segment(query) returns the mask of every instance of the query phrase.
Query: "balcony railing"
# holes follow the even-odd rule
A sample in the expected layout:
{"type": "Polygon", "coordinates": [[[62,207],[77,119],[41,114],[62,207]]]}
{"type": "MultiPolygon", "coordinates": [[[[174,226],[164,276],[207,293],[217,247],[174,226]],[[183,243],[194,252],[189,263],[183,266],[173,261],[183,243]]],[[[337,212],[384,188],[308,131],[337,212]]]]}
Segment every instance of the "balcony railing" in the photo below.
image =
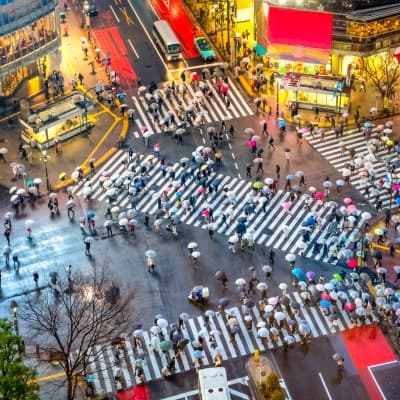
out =
{"type": "Polygon", "coordinates": [[[43,38],[36,42],[32,42],[26,45],[19,50],[9,54],[0,56],[0,75],[7,74],[24,65],[26,65],[36,61],[47,54],[54,49],[61,46],[61,37],[55,32],[50,32],[43,38]]]}

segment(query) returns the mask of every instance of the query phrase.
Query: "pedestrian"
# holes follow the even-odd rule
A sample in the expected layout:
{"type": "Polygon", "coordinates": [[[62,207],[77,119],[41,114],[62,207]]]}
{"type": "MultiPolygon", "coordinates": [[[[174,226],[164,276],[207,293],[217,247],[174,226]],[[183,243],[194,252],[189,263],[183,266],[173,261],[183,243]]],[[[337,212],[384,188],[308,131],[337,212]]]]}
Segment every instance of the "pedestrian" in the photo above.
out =
{"type": "Polygon", "coordinates": [[[288,149],[285,150],[285,155],[286,163],[289,164],[290,160],[290,150],[288,149]]]}
{"type": "Polygon", "coordinates": [[[274,151],[276,148],[274,144],[274,138],[271,136],[268,142],[268,148],[270,151],[271,147],[274,151]]]}
{"type": "Polygon", "coordinates": [[[252,165],[253,164],[250,163],[246,164],[246,177],[250,177],[251,179],[251,169],[252,165]]]}
{"type": "Polygon", "coordinates": [[[9,246],[5,246],[3,249],[3,254],[5,258],[5,266],[8,267],[10,266],[10,261],[11,247],[9,246]]]}
{"type": "Polygon", "coordinates": [[[262,159],[259,163],[258,161],[256,173],[257,174],[261,173],[259,174],[262,175],[263,175],[264,171],[263,170],[263,163],[262,159]]]}
{"type": "Polygon", "coordinates": [[[91,160],[90,158],[89,164],[90,170],[92,177],[95,173],[95,159],[93,158],[91,160]]]}
{"type": "Polygon", "coordinates": [[[155,263],[153,258],[149,256],[147,258],[147,262],[148,272],[154,272],[155,267],[155,263]]]}
{"type": "Polygon", "coordinates": [[[281,169],[279,164],[276,164],[276,172],[277,178],[279,181],[280,177],[280,171],[281,169]]]}
{"type": "Polygon", "coordinates": [[[6,227],[4,231],[4,235],[7,241],[8,246],[10,246],[10,237],[11,231],[9,227],[6,227]]]}
{"type": "Polygon", "coordinates": [[[38,288],[39,275],[38,272],[34,272],[33,274],[33,278],[35,283],[36,288],[38,288]]]}
{"type": "Polygon", "coordinates": [[[254,293],[252,294],[256,295],[256,287],[259,282],[259,280],[255,277],[253,277],[249,280],[248,285],[248,289],[247,294],[250,295],[250,293],[254,293]]]}
{"type": "Polygon", "coordinates": [[[394,257],[395,253],[395,251],[396,251],[394,246],[393,243],[390,243],[390,249],[389,247],[390,252],[390,256],[393,257],[394,257]]]}
{"type": "Polygon", "coordinates": [[[275,250],[271,248],[269,252],[269,260],[272,265],[274,264],[275,256],[275,250]]]}
{"type": "Polygon", "coordinates": [[[0,267],[0,290],[1,290],[2,276],[2,271],[0,267]]]}
{"type": "Polygon", "coordinates": [[[268,128],[267,121],[264,121],[263,124],[262,134],[265,136],[268,136],[268,128]]]}
{"type": "Polygon", "coordinates": [[[214,233],[215,228],[213,223],[209,223],[207,226],[209,237],[212,238],[214,233]]]}
{"type": "Polygon", "coordinates": [[[85,241],[85,253],[88,257],[89,256],[91,255],[90,251],[91,245],[90,241],[86,240],[85,241]]]}
{"type": "Polygon", "coordinates": [[[343,373],[344,369],[344,358],[340,356],[337,360],[338,374],[340,377],[343,373]]]}
{"type": "Polygon", "coordinates": [[[107,231],[107,235],[108,237],[113,236],[112,228],[112,224],[108,224],[106,227],[107,231]]]}
{"type": "Polygon", "coordinates": [[[20,265],[19,257],[17,252],[15,250],[12,254],[13,266],[14,270],[16,270],[18,272],[20,265]]]}

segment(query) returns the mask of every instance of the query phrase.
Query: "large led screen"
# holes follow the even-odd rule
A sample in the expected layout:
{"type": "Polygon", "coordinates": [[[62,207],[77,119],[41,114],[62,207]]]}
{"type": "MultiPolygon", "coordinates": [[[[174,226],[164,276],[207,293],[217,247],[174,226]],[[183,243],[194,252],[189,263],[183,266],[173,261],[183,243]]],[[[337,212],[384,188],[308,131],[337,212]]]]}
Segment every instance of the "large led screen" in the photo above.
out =
{"type": "Polygon", "coordinates": [[[328,13],[289,9],[273,7],[269,7],[268,18],[268,40],[270,44],[280,44],[309,47],[319,49],[330,50],[332,42],[332,24],[333,18],[332,14],[328,13]]]}

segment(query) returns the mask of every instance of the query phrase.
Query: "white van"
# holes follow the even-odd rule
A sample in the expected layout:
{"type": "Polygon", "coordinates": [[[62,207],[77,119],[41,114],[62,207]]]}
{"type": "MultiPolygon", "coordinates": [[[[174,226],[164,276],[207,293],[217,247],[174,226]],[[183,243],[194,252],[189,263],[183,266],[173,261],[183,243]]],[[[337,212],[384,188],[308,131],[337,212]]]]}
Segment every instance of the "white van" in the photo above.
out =
{"type": "Polygon", "coordinates": [[[153,36],[155,41],[164,53],[168,61],[177,60],[182,59],[182,51],[180,43],[175,34],[170,26],[167,21],[163,20],[153,22],[153,36]]]}
{"type": "Polygon", "coordinates": [[[221,367],[216,367],[214,368],[207,368],[198,370],[198,376],[200,399],[203,400],[231,400],[228,384],[226,372],[225,368],[221,367]]]}

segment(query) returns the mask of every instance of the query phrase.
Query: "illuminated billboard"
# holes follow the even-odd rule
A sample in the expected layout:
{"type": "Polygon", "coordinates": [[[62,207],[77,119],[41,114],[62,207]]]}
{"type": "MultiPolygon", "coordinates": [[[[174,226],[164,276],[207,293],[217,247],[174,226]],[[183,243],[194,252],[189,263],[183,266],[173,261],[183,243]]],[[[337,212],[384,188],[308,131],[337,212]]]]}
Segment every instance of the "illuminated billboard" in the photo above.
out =
{"type": "Polygon", "coordinates": [[[333,14],[322,12],[306,11],[302,10],[273,7],[269,7],[267,19],[268,29],[268,41],[270,45],[282,45],[301,46],[328,51],[332,49],[332,36],[333,14]]]}

